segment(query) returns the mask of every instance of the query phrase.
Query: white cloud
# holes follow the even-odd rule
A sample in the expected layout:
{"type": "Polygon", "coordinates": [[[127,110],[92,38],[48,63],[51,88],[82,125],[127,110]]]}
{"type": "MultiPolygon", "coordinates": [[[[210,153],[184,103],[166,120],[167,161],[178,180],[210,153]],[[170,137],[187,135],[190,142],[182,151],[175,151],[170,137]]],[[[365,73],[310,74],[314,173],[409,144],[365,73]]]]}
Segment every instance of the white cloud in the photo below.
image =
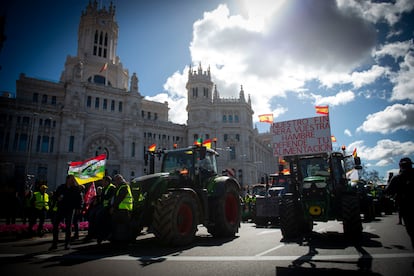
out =
{"type": "Polygon", "coordinates": [[[374,52],[374,56],[378,58],[383,57],[388,55],[392,57],[396,60],[401,57],[404,57],[409,51],[414,49],[414,46],[412,38],[411,40],[405,41],[398,41],[391,43],[386,44],[382,46],[377,50],[374,52]]]}
{"type": "Polygon", "coordinates": [[[396,105],[389,106],[384,110],[368,115],[362,125],[357,128],[357,131],[370,132],[376,132],[384,134],[395,132],[398,130],[414,130],[414,104],[394,104],[396,105]]]}
{"type": "Polygon", "coordinates": [[[352,137],[352,133],[349,129],[345,129],[344,132],[345,135],[349,137],[352,137]]]}
{"type": "Polygon", "coordinates": [[[409,156],[414,154],[414,142],[410,141],[405,142],[395,141],[388,139],[382,139],[384,140],[379,140],[375,146],[371,147],[366,146],[362,140],[351,143],[348,147],[348,149],[353,150],[355,147],[357,150],[358,156],[360,156],[363,163],[365,163],[368,161],[376,161],[375,166],[383,166],[394,165],[398,168],[398,162],[401,157],[405,156],[409,156]]]}
{"type": "Polygon", "coordinates": [[[334,106],[343,105],[353,101],[355,98],[355,94],[351,91],[340,91],[340,92],[333,96],[326,96],[326,97],[319,95],[311,95],[314,97],[315,101],[315,105],[327,105],[334,106]]]}
{"type": "Polygon", "coordinates": [[[408,99],[412,102],[414,102],[414,92],[413,94],[414,88],[414,50],[405,56],[404,61],[400,63],[400,71],[391,78],[391,80],[395,85],[392,92],[391,100],[401,100],[408,99]]]}
{"type": "Polygon", "coordinates": [[[396,0],[395,3],[387,2],[372,2],[368,1],[346,0],[337,0],[339,6],[345,9],[349,9],[355,12],[357,12],[368,20],[372,22],[377,23],[385,20],[388,24],[393,25],[398,21],[403,13],[413,10],[414,6],[414,2],[411,0],[396,0]]]}
{"type": "Polygon", "coordinates": [[[281,115],[287,112],[288,110],[288,108],[280,106],[279,104],[277,107],[278,108],[273,109],[272,113],[274,117],[274,118],[278,118],[281,115]]]}
{"type": "Polygon", "coordinates": [[[346,72],[339,73],[335,72],[328,73],[320,77],[319,79],[322,84],[323,85],[331,89],[334,85],[343,84],[352,84],[354,88],[360,88],[364,86],[375,82],[379,78],[385,75],[389,72],[388,68],[374,64],[370,69],[363,71],[355,71],[350,73],[346,72]]]}
{"type": "MultiPolygon", "coordinates": [[[[274,97],[286,97],[287,93],[299,93],[309,80],[321,78],[333,72],[346,73],[369,58],[375,42],[375,28],[359,17],[345,13],[338,9],[334,2],[326,1],[261,1],[260,5],[250,1],[242,1],[245,7],[243,15],[232,15],[227,5],[220,5],[213,11],[205,12],[203,17],[193,24],[193,39],[189,47],[194,65],[202,61],[203,67],[211,66],[213,80],[217,85],[221,97],[236,97],[242,83],[246,96],[250,93],[253,109],[257,112],[273,111],[269,101],[274,97]],[[298,12],[302,13],[301,18],[296,17],[298,12]]],[[[350,91],[340,93],[329,100],[332,105],[340,104],[340,100],[345,100],[342,104],[353,100],[354,96],[350,91]]],[[[368,83],[383,73],[379,67],[372,67],[370,76],[356,82],[356,87],[368,83]]]]}

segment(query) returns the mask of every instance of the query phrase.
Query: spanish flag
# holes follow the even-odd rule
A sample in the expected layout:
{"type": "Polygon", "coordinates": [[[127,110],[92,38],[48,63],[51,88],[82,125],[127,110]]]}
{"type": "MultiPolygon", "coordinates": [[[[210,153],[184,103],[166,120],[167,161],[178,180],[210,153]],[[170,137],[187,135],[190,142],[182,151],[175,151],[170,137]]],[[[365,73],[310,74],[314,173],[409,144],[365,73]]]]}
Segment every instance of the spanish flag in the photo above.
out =
{"type": "Polygon", "coordinates": [[[329,106],[327,105],[325,106],[315,106],[316,112],[317,114],[328,115],[329,113],[329,106]]]}
{"type": "Polygon", "coordinates": [[[108,65],[107,61],[101,68],[99,72],[100,73],[104,72],[106,69],[107,71],[108,65]]]}
{"type": "Polygon", "coordinates": [[[358,149],[354,148],[352,155],[355,159],[357,156],[357,150],[358,149]]]}
{"type": "Polygon", "coordinates": [[[203,142],[203,146],[207,147],[205,148],[211,149],[211,139],[208,139],[203,142]]]}
{"type": "Polygon", "coordinates": [[[156,148],[156,144],[153,144],[149,146],[148,149],[149,152],[155,152],[156,148]]]}
{"type": "Polygon", "coordinates": [[[259,115],[259,122],[273,123],[274,117],[273,119],[273,114],[262,114],[264,115],[259,115]]]}
{"type": "Polygon", "coordinates": [[[334,143],[338,141],[337,140],[336,137],[332,135],[331,137],[331,141],[334,143]]]}

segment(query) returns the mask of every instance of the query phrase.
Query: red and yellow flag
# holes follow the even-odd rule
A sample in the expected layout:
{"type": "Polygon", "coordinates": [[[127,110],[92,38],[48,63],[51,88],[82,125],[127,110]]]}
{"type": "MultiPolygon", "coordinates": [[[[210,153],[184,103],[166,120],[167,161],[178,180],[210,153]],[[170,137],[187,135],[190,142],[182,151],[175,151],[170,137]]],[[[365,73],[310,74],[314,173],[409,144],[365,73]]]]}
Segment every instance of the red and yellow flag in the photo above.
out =
{"type": "Polygon", "coordinates": [[[332,135],[331,138],[332,143],[333,142],[337,142],[337,141],[336,137],[332,135]]]}
{"type": "Polygon", "coordinates": [[[156,144],[153,144],[149,146],[148,149],[149,152],[155,152],[156,148],[156,144]]]}
{"type": "Polygon", "coordinates": [[[317,114],[328,115],[329,115],[329,106],[327,105],[325,106],[315,106],[316,112],[317,114]]]}
{"type": "Polygon", "coordinates": [[[205,148],[211,149],[211,141],[212,143],[211,139],[208,139],[203,142],[203,146],[207,147],[205,148]]]}
{"type": "Polygon", "coordinates": [[[263,115],[259,115],[259,122],[273,123],[274,117],[273,119],[273,114],[261,114],[263,115]]]}
{"type": "Polygon", "coordinates": [[[354,148],[352,155],[354,158],[357,157],[357,150],[358,149],[354,148]]]}
{"type": "Polygon", "coordinates": [[[100,73],[104,72],[106,69],[107,71],[108,65],[107,61],[101,68],[99,72],[100,73]]]}

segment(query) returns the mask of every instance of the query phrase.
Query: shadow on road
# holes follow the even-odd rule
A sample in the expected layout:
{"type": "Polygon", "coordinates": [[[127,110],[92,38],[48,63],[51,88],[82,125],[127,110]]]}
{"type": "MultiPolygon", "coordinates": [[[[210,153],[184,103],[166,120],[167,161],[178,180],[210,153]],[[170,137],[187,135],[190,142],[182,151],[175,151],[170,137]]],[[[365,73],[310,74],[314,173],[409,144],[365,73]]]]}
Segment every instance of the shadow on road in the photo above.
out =
{"type": "Polygon", "coordinates": [[[369,271],[362,271],[348,270],[332,268],[331,269],[325,268],[315,268],[295,267],[276,267],[276,275],[281,276],[312,276],[316,275],[321,276],[346,276],[350,275],[359,276],[381,276],[381,274],[376,273],[369,271]]]}
{"type": "Polygon", "coordinates": [[[382,247],[381,243],[372,238],[380,238],[377,235],[370,233],[363,232],[361,239],[354,241],[346,239],[343,233],[333,232],[327,232],[321,233],[311,232],[313,233],[303,239],[294,241],[300,245],[309,247],[308,253],[291,262],[293,263],[288,267],[276,267],[277,275],[300,275],[304,276],[309,275],[317,275],[321,276],[328,275],[333,275],[337,276],[354,274],[352,275],[380,275],[380,274],[372,272],[372,256],[363,247],[382,247]],[[360,258],[356,261],[328,260],[322,260],[315,258],[318,254],[318,249],[344,249],[350,247],[354,247],[360,255],[360,258]],[[317,264],[322,264],[320,263],[355,264],[357,270],[331,269],[318,267],[317,264]],[[304,267],[305,264],[311,267],[304,267]]]}
{"type": "Polygon", "coordinates": [[[159,263],[166,260],[165,256],[179,256],[185,251],[194,247],[208,247],[219,246],[238,238],[237,236],[232,238],[224,239],[214,238],[208,234],[203,236],[197,236],[195,240],[191,245],[180,247],[169,247],[161,244],[152,236],[136,240],[130,243],[115,243],[105,242],[99,245],[95,243],[82,244],[82,240],[72,243],[72,250],[67,253],[62,255],[62,251],[54,251],[38,252],[24,255],[14,259],[4,258],[8,263],[12,262],[31,261],[37,264],[44,264],[44,267],[71,266],[101,259],[115,257],[125,255],[135,258],[139,262],[141,266],[147,266],[155,263],[159,263]],[[52,256],[45,258],[33,258],[43,254],[48,254],[52,256]]]}

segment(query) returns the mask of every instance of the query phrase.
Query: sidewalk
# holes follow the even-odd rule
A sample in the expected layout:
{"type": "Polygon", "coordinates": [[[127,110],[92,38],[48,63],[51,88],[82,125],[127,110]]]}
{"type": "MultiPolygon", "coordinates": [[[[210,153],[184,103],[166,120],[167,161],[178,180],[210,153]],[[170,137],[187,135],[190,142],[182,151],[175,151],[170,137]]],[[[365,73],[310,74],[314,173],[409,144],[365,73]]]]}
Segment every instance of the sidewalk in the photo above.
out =
{"type": "MultiPolygon", "coordinates": [[[[6,219],[2,218],[0,221],[0,242],[8,242],[20,240],[25,239],[30,239],[41,238],[36,235],[31,237],[28,233],[28,221],[25,225],[20,218],[16,220],[16,224],[6,224],[6,219]]],[[[42,238],[49,236],[49,234],[51,238],[53,226],[50,219],[46,219],[43,228],[43,232],[44,234],[42,238]]],[[[88,229],[88,221],[83,221],[79,223],[79,236],[86,236],[88,229]]],[[[61,223],[59,229],[59,233],[64,233],[65,224],[61,223]]],[[[33,228],[36,231],[38,224],[35,224],[33,228]]],[[[73,235],[73,229],[72,232],[73,235]]]]}

